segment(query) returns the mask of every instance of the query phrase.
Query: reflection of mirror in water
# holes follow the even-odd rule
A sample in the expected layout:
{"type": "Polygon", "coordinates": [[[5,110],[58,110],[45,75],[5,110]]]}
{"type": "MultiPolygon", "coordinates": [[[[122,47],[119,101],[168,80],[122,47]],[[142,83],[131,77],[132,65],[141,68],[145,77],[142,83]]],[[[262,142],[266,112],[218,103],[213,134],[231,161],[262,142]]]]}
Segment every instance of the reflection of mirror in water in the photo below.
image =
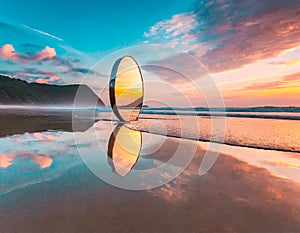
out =
{"type": "Polygon", "coordinates": [[[117,173],[120,176],[125,176],[129,173],[136,163],[140,154],[141,147],[142,143],[142,135],[140,131],[133,130],[129,129],[122,124],[118,124],[111,135],[109,140],[108,147],[108,159],[109,163],[112,167],[113,171],[117,173]]]}
{"type": "Polygon", "coordinates": [[[137,120],[141,110],[143,103],[143,81],[141,72],[140,68],[137,63],[132,57],[128,56],[124,56],[116,61],[114,65],[111,73],[110,86],[110,100],[111,106],[116,116],[122,121],[132,121],[137,120]]]}

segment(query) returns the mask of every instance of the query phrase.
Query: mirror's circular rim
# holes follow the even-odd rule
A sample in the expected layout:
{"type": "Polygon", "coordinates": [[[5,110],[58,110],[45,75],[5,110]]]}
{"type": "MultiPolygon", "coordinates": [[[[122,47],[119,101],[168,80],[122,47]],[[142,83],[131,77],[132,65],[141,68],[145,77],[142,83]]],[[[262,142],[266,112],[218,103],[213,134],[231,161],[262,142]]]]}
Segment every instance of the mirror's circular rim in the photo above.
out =
{"type": "Polygon", "coordinates": [[[110,104],[112,109],[114,113],[120,121],[124,122],[128,122],[128,120],[125,120],[122,116],[118,110],[118,109],[116,106],[116,100],[115,87],[117,76],[119,66],[122,60],[126,58],[130,58],[134,62],[137,67],[139,72],[142,85],[142,98],[141,96],[142,101],[142,105],[136,117],[133,121],[137,120],[139,116],[142,109],[144,97],[144,82],[143,77],[140,66],[139,65],[135,59],[132,56],[128,55],[127,55],[120,58],[114,63],[111,73],[109,84],[109,94],[110,104]]]}

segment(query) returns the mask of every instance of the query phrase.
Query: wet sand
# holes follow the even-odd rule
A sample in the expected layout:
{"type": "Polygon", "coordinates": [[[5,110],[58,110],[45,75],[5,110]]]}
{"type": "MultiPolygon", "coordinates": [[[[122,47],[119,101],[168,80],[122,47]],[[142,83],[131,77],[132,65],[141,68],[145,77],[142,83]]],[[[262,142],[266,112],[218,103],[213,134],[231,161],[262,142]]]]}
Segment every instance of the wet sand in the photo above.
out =
{"type": "Polygon", "coordinates": [[[165,127],[165,133],[170,136],[183,137],[195,140],[219,142],[230,145],[242,146],[256,148],[278,150],[285,151],[300,152],[300,120],[263,119],[230,117],[197,117],[198,121],[198,129],[194,123],[190,123],[196,116],[184,116],[184,119],[180,116],[169,116],[169,120],[165,120],[166,116],[162,115],[153,117],[150,113],[149,115],[143,115],[139,121],[128,124],[130,128],[153,133],[161,134],[163,124],[165,127]],[[220,127],[220,130],[212,131],[212,121],[216,126],[216,128],[220,127]],[[158,116],[163,119],[155,119],[158,116]]]}
{"type": "MultiPolygon", "coordinates": [[[[261,232],[267,233],[284,232],[297,233],[300,229],[300,204],[299,199],[300,185],[292,181],[275,177],[264,169],[251,166],[246,163],[225,155],[220,156],[214,167],[204,176],[198,176],[198,168],[205,151],[199,147],[196,156],[188,168],[172,182],[159,188],[145,191],[127,191],[115,188],[104,183],[91,174],[83,164],[76,167],[51,181],[33,185],[0,197],[0,224],[5,233],[62,232],[192,232],[261,232]]],[[[176,145],[176,139],[168,139],[162,148],[153,156],[157,159],[168,160],[164,157],[166,150],[171,151],[176,145]]]]}
{"type": "MultiPolygon", "coordinates": [[[[292,233],[300,233],[300,182],[292,177],[280,177],[253,158],[255,154],[265,156],[262,161],[277,163],[276,157],[266,157],[271,153],[247,148],[235,147],[224,149],[211,169],[205,175],[199,176],[199,167],[207,148],[206,143],[182,139],[165,137],[162,146],[157,150],[150,153],[142,153],[134,170],[139,170],[151,165],[159,164],[169,160],[182,141],[197,145],[197,151],[190,165],[173,181],[158,188],[141,191],[132,191],[116,188],[102,181],[91,172],[78,154],[72,133],[59,129],[62,122],[55,117],[41,118],[41,127],[32,123],[32,131],[37,133],[20,134],[27,131],[26,119],[12,134],[16,135],[0,139],[0,155],[7,159],[12,155],[16,156],[0,168],[0,232],[7,233],[57,233],[70,232],[74,233],[155,232],[172,232],[177,233],[201,232],[292,233]]],[[[90,130],[95,130],[105,137],[109,137],[110,131],[105,131],[105,124],[115,124],[105,121],[97,121],[90,130]]],[[[99,138],[84,137],[92,142],[82,142],[81,147],[98,147],[99,138]]],[[[282,152],[286,157],[282,156],[282,162],[291,158],[299,159],[299,153],[282,152]]],[[[293,174],[300,177],[299,168],[292,167],[287,163],[284,170],[296,169],[293,174]]],[[[107,164],[107,155],[95,152],[94,156],[104,156],[107,164]]],[[[101,173],[102,164],[95,164],[101,173]]],[[[148,119],[143,119],[146,129],[148,119]]],[[[188,149],[182,156],[188,155],[188,149]]],[[[177,119],[168,118],[170,122],[177,119]]]]}
{"type": "MultiPolygon", "coordinates": [[[[21,134],[27,132],[33,133],[34,132],[38,132],[50,130],[60,130],[69,132],[73,132],[72,121],[72,110],[51,110],[43,109],[45,110],[37,109],[13,109],[15,110],[7,109],[1,109],[0,114],[0,137],[10,136],[16,134],[21,134]]],[[[91,127],[95,122],[94,120],[76,119],[78,127],[77,126],[76,131],[85,131],[91,127]]]]}

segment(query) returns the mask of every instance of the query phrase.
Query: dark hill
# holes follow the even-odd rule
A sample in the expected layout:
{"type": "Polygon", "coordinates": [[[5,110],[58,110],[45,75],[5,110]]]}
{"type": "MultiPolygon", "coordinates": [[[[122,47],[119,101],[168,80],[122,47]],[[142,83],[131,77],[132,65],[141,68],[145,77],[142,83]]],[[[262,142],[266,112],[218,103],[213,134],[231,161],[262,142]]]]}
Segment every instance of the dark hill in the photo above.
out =
{"type": "Polygon", "coordinates": [[[25,81],[17,79],[11,78],[7,76],[0,75],[0,104],[3,105],[73,105],[74,100],[77,91],[80,87],[80,107],[94,107],[96,102],[98,107],[104,106],[102,101],[88,86],[84,85],[51,85],[45,84],[29,83],[25,81]]]}

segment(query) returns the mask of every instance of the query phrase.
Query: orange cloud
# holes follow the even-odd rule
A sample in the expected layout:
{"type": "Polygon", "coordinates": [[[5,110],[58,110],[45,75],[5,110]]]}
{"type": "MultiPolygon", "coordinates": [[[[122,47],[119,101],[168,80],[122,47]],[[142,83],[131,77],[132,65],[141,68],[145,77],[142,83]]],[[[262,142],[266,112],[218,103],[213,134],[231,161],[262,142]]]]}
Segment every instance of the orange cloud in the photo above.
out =
{"type": "Polygon", "coordinates": [[[18,60],[18,56],[15,52],[15,49],[13,45],[9,44],[7,44],[3,45],[0,49],[0,56],[5,60],[9,60],[7,59],[14,60],[18,60]]]}
{"type": "Polygon", "coordinates": [[[51,158],[47,156],[43,156],[34,154],[30,154],[31,159],[42,168],[42,169],[47,168],[51,166],[53,161],[52,158],[51,158]]]}
{"type": "Polygon", "coordinates": [[[49,82],[53,82],[61,80],[62,79],[58,76],[52,76],[49,78],[49,82]]]}
{"type": "Polygon", "coordinates": [[[45,78],[39,78],[35,80],[35,83],[43,84],[47,84],[52,83],[57,81],[61,81],[61,77],[57,76],[50,76],[50,79],[49,77],[45,78]]]}
{"type": "Polygon", "coordinates": [[[287,66],[291,66],[300,64],[300,60],[292,60],[290,61],[285,61],[271,62],[270,64],[274,65],[287,66]]]}
{"type": "Polygon", "coordinates": [[[48,84],[48,80],[47,79],[39,78],[35,80],[35,83],[44,84],[48,84]]]}
{"type": "Polygon", "coordinates": [[[286,81],[300,81],[300,72],[292,74],[291,74],[284,77],[283,80],[286,81]]]}
{"type": "Polygon", "coordinates": [[[34,61],[46,60],[50,60],[54,58],[56,56],[56,52],[55,49],[48,46],[46,46],[43,50],[37,53],[34,59],[34,61]]]}
{"type": "Polygon", "coordinates": [[[13,161],[17,155],[17,154],[23,156],[27,156],[34,162],[39,165],[41,169],[47,168],[51,166],[53,162],[53,160],[51,157],[42,155],[39,155],[35,153],[24,151],[20,151],[16,154],[14,153],[6,154],[0,153],[0,168],[6,168],[12,165],[13,161]]]}
{"type": "Polygon", "coordinates": [[[19,154],[24,156],[28,156],[31,160],[40,166],[40,168],[47,168],[51,166],[53,161],[53,159],[51,157],[43,155],[40,155],[33,152],[30,152],[22,150],[23,151],[19,151],[19,154]]]}
{"type": "Polygon", "coordinates": [[[264,82],[260,82],[252,84],[240,89],[232,90],[224,92],[223,95],[225,102],[227,106],[256,106],[258,102],[260,106],[261,105],[287,106],[299,106],[300,100],[300,84],[299,86],[300,78],[300,72],[294,73],[283,76],[276,81],[264,82]]]}
{"type": "Polygon", "coordinates": [[[268,82],[260,83],[256,83],[246,87],[245,89],[248,90],[254,90],[256,91],[261,90],[272,89],[280,87],[283,83],[282,81],[276,81],[272,82],[268,82]]]}
{"type": "Polygon", "coordinates": [[[0,154],[0,168],[5,168],[9,167],[12,163],[13,159],[17,156],[14,154],[0,154]]]}
{"type": "Polygon", "coordinates": [[[282,90],[288,88],[294,90],[294,89],[299,91],[300,94],[300,92],[298,87],[299,87],[298,81],[300,81],[300,72],[296,73],[295,73],[284,76],[279,80],[278,81],[266,82],[262,82],[253,84],[246,87],[242,90],[257,91],[269,91],[269,93],[271,89],[276,89],[275,91],[276,93],[280,93],[281,88],[282,90]]]}
{"type": "Polygon", "coordinates": [[[300,89],[299,85],[297,86],[281,86],[275,87],[275,85],[271,88],[267,88],[268,84],[261,84],[262,86],[258,86],[257,89],[243,89],[229,92],[223,95],[225,102],[226,106],[257,106],[257,102],[261,105],[287,106],[299,106],[300,100],[300,89]],[[263,85],[265,85],[266,88],[263,88],[263,85]]]}

